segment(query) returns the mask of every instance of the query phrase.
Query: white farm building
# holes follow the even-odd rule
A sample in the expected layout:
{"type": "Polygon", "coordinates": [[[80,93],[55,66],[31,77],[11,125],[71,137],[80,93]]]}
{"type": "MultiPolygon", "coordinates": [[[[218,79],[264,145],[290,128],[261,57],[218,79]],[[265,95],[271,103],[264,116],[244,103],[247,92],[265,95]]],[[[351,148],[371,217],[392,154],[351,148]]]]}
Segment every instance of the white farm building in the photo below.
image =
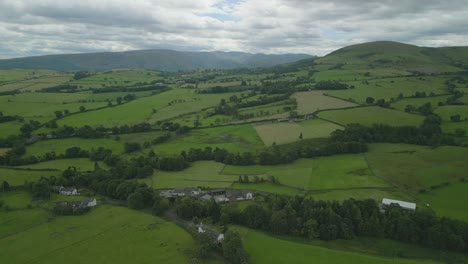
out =
{"type": "Polygon", "coordinates": [[[393,204],[399,205],[401,208],[414,211],[415,209],[416,211],[416,203],[414,203],[403,201],[395,200],[391,199],[383,198],[382,203],[383,206],[389,206],[393,204]]]}

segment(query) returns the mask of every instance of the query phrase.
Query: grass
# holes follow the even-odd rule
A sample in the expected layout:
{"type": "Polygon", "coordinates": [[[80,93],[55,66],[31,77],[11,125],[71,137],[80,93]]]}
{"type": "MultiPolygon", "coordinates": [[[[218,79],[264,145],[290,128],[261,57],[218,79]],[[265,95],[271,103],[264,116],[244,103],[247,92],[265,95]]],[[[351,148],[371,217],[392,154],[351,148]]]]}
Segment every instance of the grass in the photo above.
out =
{"type": "Polygon", "coordinates": [[[40,141],[27,147],[25,155],[30,156],[41,156],[49,152],[54,152],[58,155],[59,154],[64,154],[66,149],[73,147],[79,147],[85,150],[90,150],[93,148],[103,147],[107,149],[111,149],[115,154],[119,154],[123,152],[123,145],[115,140],[103,138],[101,139],[92,139],[70,138],[65,139],[55,139],[40,141]]]}
{"type": "Polygon", "coordinates": [[[451,218],[459,219],[466,222],[468,221],[468,204],[465,202],[468,198],[468,183],[455,183],[448,186],[422,194],[417,197],[421,201],[422,207],[426,204],[439,215],[451,218]]]}
{"type": "Polygon", "coordinates": [[[430,261],[422,260],[391,258],[382,257],[352,252],[325,248],[309,244],[286,240],[270,236],[258,231],[244,228],[236,227],[242,234],[245,248],[252,258],[252,263],[259,263],[257,264],[267,263],[271,264],[276,263],[321,263],[325,264],[330,263],[358,263],[362,264],[369,263],[435,263],[430,261]]]}
{"type": "Polygon", "coordinates": [[[308,190],[342,188],[365,187],[384,187],[388,186],[385,182],[375,177],[368,168],[367,164],[363,155],[339,155],[314,159],[302,159],[286,165],[264,166],[259,165],[247,166],[226,166],[222,173],[226,174],[243,175],[270,175],[279,180],[281,184],[297,188],[308,190]]]}
{"type": "Polygon", "coordinates": [[[153,149],[157,155],[165,155],[180,154],[181,151],[185,150],[187,151],[191,148],[201,148],[210,147],[214,149],[215,147],[225,149],[231,152],[239,152],[241,153],[249,151],[254,152],[259,149],[263,148],[263,144],[252,125],[246,124],[247,125],[226,126],[201,129],[193,129],[190,133],[175,138],[165,143],[154,146],[153,149]]]}
{"type": "Polygon", "coordinates": [[[203,96],[196,94],[194,90],[188,89],[174,89],[169,91],[148,97],[141,98],[121,105],[116,105],[113,107],[71,116],[62,119],[57,123],[60,125],[67,125],[77,127],[86,125],[97,126],[101,125],[107,127],[126,124],[129,125],[144,122],[148,122],[153,123],[159,120],[174,118],[181,115],[199,111],[205,108],[217,105],[222,98],[229,98],[229,96],[240,93],[220,94],[208,94],[203,96]],[[153,109],[157,111],[153,114],[153,109]]]}
{"type": "Polygon", "coordinates": [[[6,181],[12,186],[17,186],[22,185],[27,181],[31,182],[33,181],[37,181],[42,177],[59,176],[57,175],[62,174],[58,171],[37,171],[19,170],[15,170],[7,168],[0,168],[0,182],[6,181]]]}
{"type": "Polygon", "coordinates": [[[1,201],[2,199],[5,204],[6,205],[12,209],[25,209],[32,201],[32,194],[28,192],[20,191],[10,191],[12,192],[0,193],[0,199],[1,201]]]}
{"type": "Polygon", "coordinates": [[[14,116],[16,115],[37,120],[43,118],[50,120],[56,117],[54,111],[62,111],[67,110],[71,113],[75,113],[80,112],[80,106],[83,106],[87,109],[94,109],[106,106],[108,104],[104,102],[88,102],[87,97],[90,96],[86,94],[46,93],[25,93],[21,94],[8,96],[0,96],[0,110],[6,115],[10,115],[14,116]]]}
{"type": "Polygon", "coordinates": [[[296,188],[292,188],[285,186],[277,184],[273,184],[269,182],[265,182],[263,183],[236,183],[231,186],[235,189],[244,189],[262,192],[290,195],[303,195],[306,193],[296,188]]]}
{"type": "Polygon", "coordinates": [[[296,99],[297,103],[297,110],[299,114],[308,114],[313,113],[319,110],[330,109],[334,109],[350,107],[356,106],[356,104],[324,95],[324,91],[309,91],[305,92],[300,92],[296,93],[291,97],[296,99]]]}
{"type": "Polygon", "coordinates": [[[410,77],[388,78],[363,81],[356,81],[346,82],[350,85],[355,86],[355,89],[327,91],[327,93],[334,96],[345,99],[351,99],[360,103],[365,103],[367,97],[372,97],[376,100],[381,99],[388,101],[392,98],[397,98],[400,93],[406,97],[414,95],[415,93],[424,91],[427,95],[431,93],[438,94],[446,94],[445,87],[445,82],[447,78],[442,76],[432,77],[425,76],[421,78],[417,77],[410,77]]]}
{"type": "MultiPolygon", "coordinates": [[[[18,232],[23,232],[31,230],[29,229],[47,221],[51,214],[46,211],[41,209],[28,209],[24,210],[17,210],[6,212],[0,210],[0,245],[4,241],[6,236],[14,234],[18,232]]],[[[5,260],[4,254],[1,254],[0,259],[5,260]]],[[[12,262],[12,259],[4,263],[18,263],[16,262],[12,262]]]]}
{"type": "Polygon", "coordinates": [[[292,123],[278,122],[266,124],[256,125],[255,128],[257,132],[266,146],[271,146],[274,142],[277,144],[283,144],[292,142],[300,140],[299,136],[301,133],[304,139],[313,138],[320,138],[329,137],[332,132],[343,127],[323,120],[318,119],[314,119],[298,123],[299,122],[292,123]]]}
{"type": "Polygon", "coordinates": [[[100,88],[104,85],[109,86],[126,86],[141,82],[149,82],[161,79],[158,72],[154,71],[146,70],[113,70],[115,71],[110,71],[93,75],[82,79],[72,81],[71,83],[82,87],[83,88],[100,88]]]}
{"type": "Polygon", "coordinates": [[[155,189],[169,188],[198,186],[215,188],[220,187],[229,187],[233,182],[237,180],[238,176],[222,175],[218,173],[224,168],[224,164],[211,161],[199,161],[191,164],[191,167],[182,171],[176,172],[171,172],[157,171],[153,174],[152,178],[143,180],[148,184],[152,184],[155,189]]]}
{"type": "MultiPolygon", "coordinates": [[[[94,166],[95,162],[90,160],[86,158],[77,158],[75,159],[64,159],[47,161],[39,163],[29,165],[19,166],[20,168],[39,169],[48,169],[65,170],[71,166],[75,167],[79,171],[90,171],[94,170],[94,166]]],[[[108,169],[107,165],[102,162],[98,162],[99,166],[104,169],[108,169]]]]}
{"type": "Polygon", "coordinates": [[[316,200],[333,200],[342,201],[346,200],[350,198],[362,200],[367,199],[373,199],[377,201],[377,202],[381,202],[383,198],[387,198],[399,200],[410,201],[414,201],[414,197],[412,197],[402,192],[392,188],[387,189],[361,189],[343,190],[321,191],[311,192],[307,195],[312,197],[316,200]]]}
{"type": "Polygon", "coordinates": [[[380,124],[384,124],[394,126],[418,126],[423,122],[423,117],[419,115],[402,112],[385,108],[374,106],[369,107],[364,107],[342,110],[334,110],[322,111],[317,115],[321,118],[332,121],[342,125],[346,125],[352,123],[357,123],[365,125],[380,124]]]}
{"type": "Polygon", "coordinates": [[[466,160],[468,160],[468,149],[466,148],[445,146],[432,149],[428,147],[402,144],[372,144],[369,151],[366,155],[369,165],[375,175],[385,179],[407,190],[414,192],[424,189],[428,190],[432,186],[439,185],[448,182],[456,182],[461,178],[465,178],[468,167],[466,160]]]}
{"type": "Polygon", "coordinates": [[[0,239],[0,246],[3,252],[0,256],[0,263],[63,263],[64,258],[69,263],[86,263],[91,259],[98,263],[110,263],[114,264],[123,263],[187,263],[195,247],[195,242],[189,234],[174,224],[148,214],[119,207],[104,205],[83,216],[75,217],[58,217],[51,221],[35,227],[25,232],[21,232],[15,235],[0,239]]]}
{"type": "Polygon", "coordinates": [[[425,104],[426,103],[431,103],[432,107],[437,108],[439,103],[445,103],[447,98],[451,96],[445,95],[443,96],[428,97],[422,98],[407,98],[399,100],[391,104],[391,106],[401,111],[404,111],[406,106],[408,105],[412,105],[416,107],[417,108],[425,104]]]}
{"type": "Polygon", "coordinates": [[[21,134],[20,129],[23,124],[19,122],[15,121],[9,121],[11,122],[0,123],[0,138],[5,138],[11,135],[17,135],[21,134]]]}
{"type": "Polygon", "coordinates": [[[448,106],[444,106],[438,107],[435,111],[435,113],[439,115],[444,121],[448,121],[452,120],[450,118],[451,116],[459,114],[461,116],[461,120],[468,120],[468,105],[446,105],[448,106]]]}

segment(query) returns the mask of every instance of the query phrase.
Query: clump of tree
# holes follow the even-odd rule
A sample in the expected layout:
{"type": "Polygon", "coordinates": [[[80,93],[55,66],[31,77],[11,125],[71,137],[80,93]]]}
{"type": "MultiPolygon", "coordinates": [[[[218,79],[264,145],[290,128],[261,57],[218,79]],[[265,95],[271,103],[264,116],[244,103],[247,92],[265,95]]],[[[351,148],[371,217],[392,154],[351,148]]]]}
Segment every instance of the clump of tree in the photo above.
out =
{"type": "Polygon", "coordinates": [[[343,90],[350,89],[354,88],[354,87],[347,84],[341,83],[337,81],[320,81],[315,84],[315,89],[320,90],[343,90]]]}

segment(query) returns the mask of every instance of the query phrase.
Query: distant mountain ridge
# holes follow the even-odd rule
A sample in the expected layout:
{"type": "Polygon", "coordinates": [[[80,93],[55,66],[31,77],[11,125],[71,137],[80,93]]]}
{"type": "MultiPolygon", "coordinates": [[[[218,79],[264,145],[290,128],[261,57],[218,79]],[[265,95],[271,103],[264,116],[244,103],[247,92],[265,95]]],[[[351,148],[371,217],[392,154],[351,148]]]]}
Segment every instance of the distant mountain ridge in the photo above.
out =
{"type": "Polygon", "coordinates": [[[151,69],[168,71],[189,70],[215,68],[220,69],[243,68],[269,67],[281,64],[289,63],[308,58],[314,57],[307,54],[282,54],[278,55],[270,54],[255,54],[240,52],[190,52],[158,49],[156,50],[143,50],[119,52],[106,52],[75,54],[49,55],[30,57],[8,59],[0,60],[0,69],[10,69],[14,68],[27,69],[47,69],[66,72],[82,70],[102,71],[120,68],[145,69],[151,69]]]}

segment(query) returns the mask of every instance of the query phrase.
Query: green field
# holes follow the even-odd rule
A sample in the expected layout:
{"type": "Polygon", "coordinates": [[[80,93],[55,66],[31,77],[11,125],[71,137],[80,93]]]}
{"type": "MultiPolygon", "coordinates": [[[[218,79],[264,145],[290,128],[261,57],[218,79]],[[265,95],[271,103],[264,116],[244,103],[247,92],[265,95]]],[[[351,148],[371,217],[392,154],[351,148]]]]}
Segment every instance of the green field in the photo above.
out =
{"type": "Polygon", "coordinates": [[[170,140],[167,142],[154,146],[153,149],[157,155],[180,154],[183,150],[187,151],[191,148],[201,148],[210,147],[214,149],[215,147],[225,149],[231,152],[240,152],[240,153],[249,151],[254,152],[263,147],[263,144],[252,125],[246,124],[247,125],[227,126],[193,130],[189,133],[170,140]]]}
{"type": "Polygon", "coordinates": [[[244,228],[236,227],[241,232],[245,248],[252,258],[252,263],[264,264],[283,263],[341,263],[357,263],[361,264],[368,263],[437,263],[433,261],[392,258],[380,257],[346,251],[342,251],[330,249],[313,245],[276,238],[254,230],[244,228]]]}
{"type": "Polygon", "coordinates": [[[44,93],[23,93],[23,94],[8,96],[0,96],[0,111],[7,115],[11,115],[13,116],[18,115],[27,118],[43,121],[47,121],[55,118],[55,111],[62,111],[67,110],[71,113],[75,113],[80,112],[80,106],[83,106],[87,109],[94,109],[107,106],[107,103],[103,102],[96,102],[88,101],[87,98],[89,94],[44,93]]]}
{"type": "MultiPolygon", "coordinates": [[[[86,158],[77,158],[75,159],[68,159],[54,160],[33,164],[29,165],[19,166],[19,168],[40,169],[50,169],[65,170],[70,166],[74,167],[79,171],[91,171],[95,169],[94,164],[96,163],[86,158]]],[[[100,168],[108,169],[107,165],[102,162],[98,162],[100,168]]]]}
{"type": "Polygon", "coordinates": [[[454,183],[449,186],[445,187],[422,194],[418,196],[418,197],[421,202],[422,206],[429,204],[429,208],[433,210],[439,215],[462,220],[466,222],[468,219],[468,205],[466,202],[468,198],[468,183],[454,183]]]}
{"type": "MultiPolygon", "coordinates": [[[[26,232],[22,232],[0,239],[0,246],[3,252],[0,256],[0,263],[63,263],[63,259],[68,259],[67,263],[87,263],[91,259],[98,263],[182,263],[187,263],[191,257],[195,248],[195,243],[190,235],[174,224],[148,214],[130,210],[122,207],[115,207],[104,205],[83,216],[77,217],[59,217],[30,229],[26,232]]],[[[9,217],[8,213],[0,213],[0,217],[9,217]]]]}
{"type": "Polygon", "coordinates": [[[429,190],[430,187],[448,182],[453,182],[466,177],[468,154],[468,148],[444,146],[433,149],[423,146],[396,144],[372,144],[369,151],[366,155],[369,166],[375,175],[395,184],[403,188],[413,192],[423,189],[429,190]]]}
{"type": "Polygon", "coordinates": [[[468,120],[468,105],[448,105],[446,106],[438,107],[435,111],[435,113],[439,115],[444,121],[451,121],[450,117],[457,114],[461,116],[461,120],[465,120],[464,121],[468,120]]]}
{"type": "Polygon", "coordinates": [[[222,98],[228,98],[235,94],[209,94],[201,96],[196,94],[194,90],[188,89],[176,89],[165,92],[148,97],[141,98],[121,105],[116,105],[113,107],[71,116],[64,118],[59,121],[59,125],[67,125],[77,127],[87,125],[96,126],[101,125],[107,127],[126,124],[134,124],[144,122],[148,122],[153,123],[159,120],[163,120],[177,117],[186,114],[199,111],[208,107],[213,107],[219,103],[222,98]],[[153,114],[153,109],[157,111],[153,114]]]}
{"type": "Polygon", "coordinates": [[[407,98],[399,100],[391,104],[391,106],[401,111],[404,111],[406,106],[408,105],[412,105],[416,107],[417,108],[425,104],[426,103],[431,103],[431,104],[433,108],[437,108],[439,103],[445,103],[447,99],[448,98],[449,98],[448,94],[443,96],[428,97],[422,98],[407,98]]]}
{"type": "Polygon", "coordinates": [[[125,86],[130,85],[141,82],[150,82],[160,80],[159,73],[155,71],[143,70],[115,70],[101,73],[100,73],[84,78],[70,82],[71,83],[83,88],[100,88],[104,86],[125,86]]]}
{"type": "Polygon", "coordinates": [[[410,114],[403,112],[375,106],[370,107],[364,107],[342,110],[334,110],[322,111],[317,115],[321,118],[335,122],[342,125],[346,125],[352,123],[357,123],[365,125],[380,124],[384,124],[394,126],[418,126],[423,122],[423,117],[415,114],[410,114]]]}
{"type": "Polygon", "coordinates": [[[198,186],[215,188],[220,187],[228,187],[239,178],[237,176],[223,175],[219,173],[224,166],[224,164],[211,161],[200,161],[192,163],[191,167],[182,171],[176,172],[155,171],[155,172],[151,178],[143,180],[145,182],[149,185],[152,185],[156,189],[169,188],[198,186]]]}
{"type": "Polygon", "coordinates": [[[299,114],[310,114],[315,112],[319,110],[344,108],[356,106],[356,104],[324,95],[324,91],[310,91],[306,92],[300,92],[296,93],[291,97],[296,99],[297,103],[297,110],[299,114]]]}
{"type": "Polygon", "coordinates": [[[359,103],[365,103],[367,97],[372,97],[376,100],[381,99],[388,101],[392,98],[397,98],[400,93],[406,97],[414,95],[415,93],[424,91],[427,94],[434,93],[435,95],[448,93],[444,90],[445,86],[446,77],[428,77],[426,76],[421,79],[418,77],[409,77],[391,78],[379,79],[364,81],[351,81],[346,83],[355,87],[354,89],[328,91],[327,93],[334,96],[345,99],[351,99],[359,103]]]}
{"type": "Polygon", "coordinates": [[[264,177],[268,175],[274,176],[282,184],[296,188],[307,190],[332,189],[339,188],[374,187],[384,187],[388,186],[386,183],[372,174],[367,165],[364,155],[338,155],[329,157],[322,157],[314,159],[302,159],[292,163],[284,165],[266,166],[257,165],[249,166],[226,166],[222,174],[243,175],[261,175],[264,177]]]}
{"type": "Polygon", "coordinates": [[[322,138],[329,137],[332,132],[343,127],[330,122],[318,119],[314,119],[301,122],[296,122],[292,123],[288,122],[279,122],[263,124],[256,125],[255,128],[257,132],[266,146],[271,146],[274,142],[277,144],[281,144],[288,143],[300,140],[299,136],[302,134],[303,139],[316,138],[322,138]]]}
{"type": "Polygon", "coordinates": [[[73,147],[79,147],[84,150],[90,150],[93,148],[98,149],[96,148],[102,147],[112,150],[114,154],[121,154],[123,151],[123,144],[111,139],[92,139],[70,138],[65,139],[52,139],[48,140],[40,141],[27,147],[26,152],[26,156],[41,156],[49,152],[54,152],[58,155],[60,154],[64,154],[66,149],[73,147]]]}
{"type": "Polygon", "coordinates": [[[1,169],[0,167],[0,182],[7,181],[10,185],[14,186],[23,185],[26,181],[30,182],[34,181],[37,181],[42,177],[58,176],[62,174],[58,171],[38,171],[20,170],[16,170],[2,167],[1,169]]]}

